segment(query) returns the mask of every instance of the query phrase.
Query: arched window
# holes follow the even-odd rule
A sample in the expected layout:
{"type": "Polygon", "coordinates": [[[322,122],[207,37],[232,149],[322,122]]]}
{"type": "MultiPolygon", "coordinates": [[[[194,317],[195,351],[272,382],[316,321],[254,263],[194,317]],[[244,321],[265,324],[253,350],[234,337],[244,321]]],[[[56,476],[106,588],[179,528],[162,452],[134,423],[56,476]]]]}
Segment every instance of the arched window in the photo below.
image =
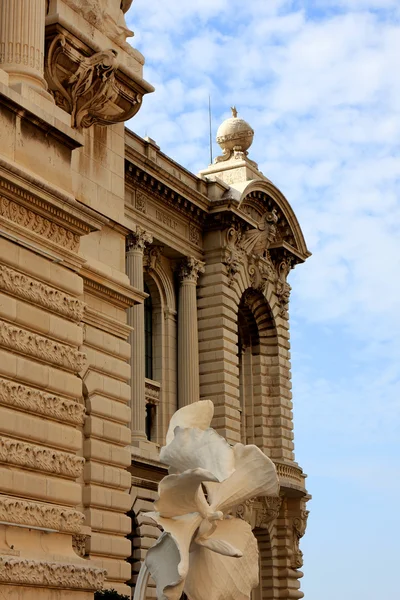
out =
{"type": "Polygon", "coordinates": [[[146,283],[144,283],[144,290],[148,295],[144,302],[144,317],[145,339],[145,378],[152,380],[153,378],[153,309],[152,300],[149,289],[146,283]]]}

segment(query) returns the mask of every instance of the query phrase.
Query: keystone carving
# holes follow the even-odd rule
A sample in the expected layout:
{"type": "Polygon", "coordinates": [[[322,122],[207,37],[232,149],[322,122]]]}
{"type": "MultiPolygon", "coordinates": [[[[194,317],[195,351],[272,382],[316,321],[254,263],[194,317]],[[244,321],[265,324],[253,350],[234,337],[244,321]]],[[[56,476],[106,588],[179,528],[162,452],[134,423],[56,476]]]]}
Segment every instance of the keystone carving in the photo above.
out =
{"type": "Polygon", "coordinates": [[[84,458],[62,452],[4,437],[0,437],[0,462],[10,464],[53,474],[62,475],[76,479],[82,474],[84,463],[84,458]]]}
{"type": "Polygon", "coordinates": [[[82,534],[77,534],[72,536],[72,547],[76,554],[82,558],[84,558],[86,553],[86,540],[87,540],[89,536],[82,534]]]}
{"type": "Polygon", "coordinates": [[[186,257],[178,267],[178,275],[181,283],[186,282],[191,282],[197,284],[198,279],[199,275],[205,272],[205,263],[196,259],[193,257],[186,257]]]}
{"type": "Polygon", "coordinates": [[[84,406],[73,401],[69,400],[32,388],[27,387],[18,383],[0,378],[0,403],[6,405],[32,413],[38,414],[58,421],[72,424],[82,426],[84,422],[85,410],[84,406]]]}
{"type": "Polygon", "coordinates": [[[84,367],[86,355],[69,346],[56,342],[15,326],[9,324],[0,320],[0,346],[13,350],[19,353],[43,360],[52,364],[60,366],[69,370],[75,373],[79,373],[84,367]]]}
{"type": "Polygon", "coordinates": [[[156,270],[158,263],[159,265],[160,258],[162,254],[163,248],[159,246],[155,246],[149,247],[147,246],[144,251],[144,259],[143,264],[144,268],[150,272],[156,270]]]}
{"type": "Polygon", "coordinates": [[[4,497],[0,497],[0,521],[2,521],[30,526],[47,528],[70,533],[78,533],[84,521],[84,515],[78,511],[71,509],[10,498],[4,497]]]}
{"type": "Polygon", "coordinates": [[[49,91],[53,94],[56,104],[72,116],[72,126],[76,128],[88,128],[94,124],[107,125],[126,121],[134,116],[140,107],[143,95],[146,91],[141,85],[132,79],[126,77],[119,69],[117,58],[118,54],[116,50],[112,49],[95,53],[90,56],[84,55],[80,47],[72,37],[59,33],[51,42],[48,51],[45,75],[49,86],[49,91]]]}
{"type": "Polygon", "coordinates": [[[19,225],[28,229],[44,238],[49,240],[58,245],[75,252],[79,249],[79,236],[71,231],[67,229],[8,199],[1,195],[0,200],[0,216],[1,216],[19,225]]]}
{"type": "Polygon", "coordinates": [[[56,289],[42,283],[4,265],[0,265],[0,289],[18,297],[53,311],[77,322],[81,321],[83,317],[85,307],[84,303],[56,289]]]}
{"type": "Polygon", "coordinates": [[[106,570],[84,565],[65,563],[51,563],[24,559],[15,557],[9,558],[0,557],[0,582],[7,584],[18,584],[46,587],[89,590],[87,591],[99,590],[103,587],[106,570]]]}

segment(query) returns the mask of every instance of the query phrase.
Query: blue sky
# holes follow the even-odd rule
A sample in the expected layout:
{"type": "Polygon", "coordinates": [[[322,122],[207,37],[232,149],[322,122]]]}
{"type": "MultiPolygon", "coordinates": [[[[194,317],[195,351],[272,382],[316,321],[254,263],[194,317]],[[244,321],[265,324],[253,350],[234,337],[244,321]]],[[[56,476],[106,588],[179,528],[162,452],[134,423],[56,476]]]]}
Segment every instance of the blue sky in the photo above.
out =
{"type": "Polygon", "coordinates": [[[400,526],[398,504],[400,492],[400,465],[398,445],[400,426],[399,372],[400,350],[400,75],[400,5],[398,0],[220,0],[136,0],[127,18],[136,35],[132,42],[146,57],[145,77],[157,88],[130,125],[139,135],[153,137],[165,152],[195,173],[208,165],[208,94],[212,95],[214,132],[235,103],[241,116],[250,122],[257,134],[249,156],[258,162],[262,172],[281,189],[295,209],[313,257],[291,274],[292,294],[291,309],[296,458],[309,475],[308,486],[313,496],[308,531],[301,545],[305,555],[303,587],[307,600],[373,600],[396,597],[400,526]]]}

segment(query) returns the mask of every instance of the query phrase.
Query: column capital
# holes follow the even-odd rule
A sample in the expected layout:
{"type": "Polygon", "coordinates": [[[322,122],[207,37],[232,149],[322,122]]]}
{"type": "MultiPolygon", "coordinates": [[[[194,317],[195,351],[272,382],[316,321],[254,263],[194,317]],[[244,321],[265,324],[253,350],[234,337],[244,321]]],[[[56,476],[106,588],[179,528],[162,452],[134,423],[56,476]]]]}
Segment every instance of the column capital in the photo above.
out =
{"type": "Polygon", "coordinates": [[[185,257],[178,267],[178,275],[181,283],[187,282],[191,282],[197,284],[197,281],[200,274],[205,272],[205,263],[196,259],[193,257],[185,257]]]}
{"type": "Polygon", "coordinates": [[[146,245],[151,244],[153,240],[153,236],[139,226],[137,226],[135,231],[131,232],[126,239],[126,251],[139,251],[143,253],[146,245]]]}

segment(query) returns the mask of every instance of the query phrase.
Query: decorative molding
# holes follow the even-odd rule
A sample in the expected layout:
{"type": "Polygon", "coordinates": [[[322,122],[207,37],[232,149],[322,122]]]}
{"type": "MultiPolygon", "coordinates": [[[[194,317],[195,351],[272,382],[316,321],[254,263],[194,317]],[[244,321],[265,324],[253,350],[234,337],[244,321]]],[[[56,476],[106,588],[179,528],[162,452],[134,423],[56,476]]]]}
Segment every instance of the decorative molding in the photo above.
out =
{"type": "Polygon", "coordinates": [[[86,542],[87,540],[90,536],[83,534],[75,534],[72,538],[72,547],[76,554],[82,558],[84,558],[86,554],[86,542]]]}
{"type": "Polygon", "coordinates": [[[292,523],[293,548],[292,549],[291,564],[292,568],[296,569],[300,569],[303,565],[303,554],[300,548],[300,540],[304,535],[306,530],[309,511],[305,510],[302,510],[300,516],[293,518],[292,523]]]}
{"type": "Polygon", "coordinates": [[[84,516],[81,512],[72,509],[11,498],[0,496],[0,521],[35,527],[41,527],[69,533],[78,533],[84,521],[84,516]]]}
{"type": "Polygon", "coordinates": [[[189,223],[189,242],[193,243],[194,245],[199,246],[201,245],[201,231],[197,226],[192,223],[189,223]]]}
{"type": "Polygon", "coordinates": [[[146,404],[150,404],[157,405],[160,403],[160,395],[161,385],[157,382],[149,379],[145,379],[145,398],[146,404]]]}
{"type": "Polygon", "coordinates": [[[278,277],[276,285],[276,294],[281,308],[280,312],[280,316],[288,318],[288,308],[291,290],[291,286],[287,283],[287,278],[293,264],[293,258],[286,253],[284,253],[282,259],[279,263],[277,268],[278,272],[278,277]]]}
{"type": "MultiPolygon", "coordinates": [[[[109,281],[107,281],[108,285],[92,279],[88,277],[83,276],[85,291],[101,299],[112,303],[112,304],[124,309],[128,308],[138,303],[138,298],[144,298],[135,290],[134,294],[124,293],[123,286],[114,285],[109,281]]],[[[128,291],[128,286],[125,287],[126,291],[128,291]]]]}
{"type": "Polygon", "coordinates": [[[133,251],[144,252],[146,246],[152,243],[153,239],[152,235],[139,226],[137,226],[135,231],[131,232],[128,236],[126,240],[126,251],[128,252],[133,251]]]}
{"type": "Polygon", "coordinates": [[[147,90],[138,82],[123,75],[119,68],[118,53],[115,49],[102,50],[89,56],[77,39],[69,32],[65,30],[54,37],[48,46],[45,75],[49,86],[49,91],[53,94],[56,104],[71,115],[73,128],[88,128],[95,124],[108,125],[127,121],[135,115],[140,108],[143,96],[147,90]]]}
{"type": "Polygon", "coordinates": [[[38,414],[54,420],[79,426],[83,426],[84,422],[85,412],[84,406],[76,402],[32,388],[23,385],[16,382],[0,378],[0,403],[6,405],[32,413],[38,414]]]}
{"type": "Polygon", "coordinates": [[[274,520],[278,518],[280,510],[282,503],[282,497],[272,497],[268,496],[262,498],[261,505],[257,511],[255,523],[255,527],[263,529],[270,529],[271,525],[274,520]]]}
{"type": "Polygon", "coordinates": [[[227,230],[225,238],[225,254],[222,262],[226,266],[229,286],[233,285],[243,264],[245,254],[240,247],[240,243],[242,238],[242,229],[238,226],[232,226],[227,230]]]}
{"type": "Polygon", "coordinates": [[[144,193],[140,191],[136,191],[135,195],[135,199],[134,206],[135,204],[135,209],[144,214],[146,214],[147,210],[147,197],[144,193]]]}
{"type": "Polygon", "coordinates": [[[193,257],[186,257],[180,264],[178,268],[178,276],[181,283],[185,283],[189,282],[192,283],[197,284],[198,279],[199,275],[205,272],[205,263],[196,259],[193,257]]]}
{"type": "Polygon", "coordinates": [[[83,322],[96,328],[111,334],[124,340],[126,340],[131,332],[132,328],[118,320],[101,313],[86,305],[85,314],[84,312],[83,322]]]}
{"type": "Polygon", "coordinates": [[[80,237],[70,230],[55,223],[3,196],[0,196],[0,216],[13,222],[45,238],[62,247],[74,252],[77,252],[79,248],[80,237]]]}
{"type": "Polygon", "coordinates": [[[11,464],[31,469],[72,478],[76,479],[81,475],[84,467],[85,459],[81,457],[52,449],[23,442],[9,438],[0,437],[0,462],[7,464],[11,464]]]}
{"type": "Polygon", "coordinates": [[[41,561],[37,561],[14,557],[10,558],[0,556],[0,582],[4,584],[14,584],[18,585],[47,587],[67,589],[78,589],[91,591],[96,590],[100,590],[103,586],[106,574],[104,569],[79,564],[67,563],[52,563],[41,561]]]}
{"type": "Polygon", "coordinates": [[[31,332],[12,325],[4,321],[0,321],[0,346],[10,349],[19,353],[25,355],[65,368],[75,373],[79,373],[83,370],[86,359],[86,355],[71,347],[41,336],[35,334],[31,332]]]}
{"type": "MultiPolygon", "coordinates": [[[[257,229],[247,230],[243,235],[241,242],[241,247],[247,255],[254,255],[258,257],[264,257],[271,244],[276,240],[277,233],[277,229],[276,225],[278,221],[278,216],[277,212],[274,208],[271,212],[265,211],[258,223],[257,229]]],[[[251,216],[251,213],[247,212],[245,206],[242,211],[251,216]]]]}
{"type": "MultiPolygon", "coordinates": [[[[46,214],[51,218],[60,222],[73,232],[84,236],[102,225],[98,221],[98,216],[92,211],[83,205],[79,206],[78,202],[64,193],[63,195],[58,189],[57,191],[61,196],[56,199],[63,204],[63,208],[55,205],[33,194],[26,189],[17,185],[6,179],[0,179],[0,188],[4,189],[6,194],[18,198],[27,208],[36,207],[38,211],[46,214]],[[84,210],[87,212],[81,218],[74,216],[78,210],[80,211],[84,210]],[[90,224],[84,221],[84,218],[89,220],[90,224]]],[[[28,184],[32,185],[40,186],[41,182],[28,178],[28,184]]],[[[10,171],[10,166],[0,160],[1,169],[10,171]]],[[[47,192],[54,194],[54,190],[50,189],[47,192]]],[[[12,174],[19,175],[18,171],[12,174]]]]}
{"type": "Polygon", "coordinates": [[[76,322],[82,321],[86,304],[69,295],[4,265],[0,265],[0,289],[26,300],[62,315],[76,322]]]}

